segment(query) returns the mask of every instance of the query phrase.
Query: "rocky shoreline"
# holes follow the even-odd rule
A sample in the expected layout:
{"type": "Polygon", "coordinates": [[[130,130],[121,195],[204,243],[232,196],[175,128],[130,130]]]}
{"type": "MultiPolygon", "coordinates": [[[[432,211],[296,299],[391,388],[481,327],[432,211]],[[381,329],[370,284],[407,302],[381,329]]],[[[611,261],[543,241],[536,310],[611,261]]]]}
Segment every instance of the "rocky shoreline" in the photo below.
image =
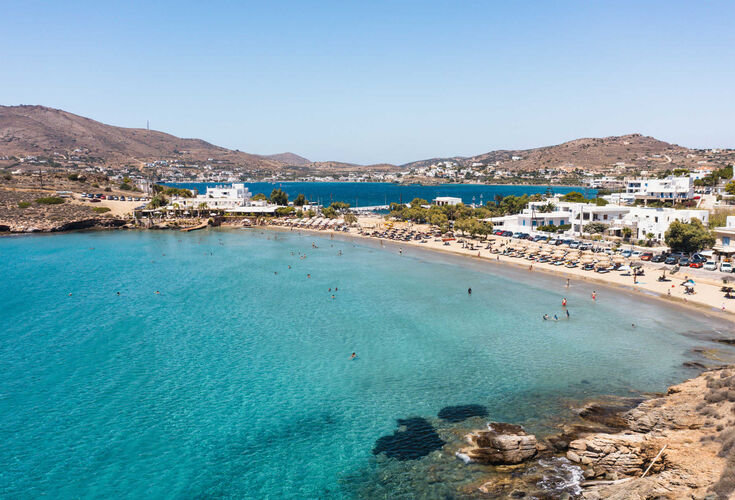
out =
{"type": "Polygon", "coordinates": [[[539,492],[528,487],[538,467],[551,460],[561,461],[556,465],[577,471],[579,483],[557,493],[563,498],[602,499],[729,499],[735,490],[735,366],[727,366],[709,370],[696,377],[669,388],[666,394],[643,401],[624,411],[625,405],[589,404],[578,412],[583,423],[565,426],[560,433],[541,440],[516,425],[494,422],[465,436],[469,446],[460,450],[456,455],[469,463],[490,464],[507,473],[489,481],[477,483],[465,490],[471,496],[498,498],[539,498],[539,492]]]}

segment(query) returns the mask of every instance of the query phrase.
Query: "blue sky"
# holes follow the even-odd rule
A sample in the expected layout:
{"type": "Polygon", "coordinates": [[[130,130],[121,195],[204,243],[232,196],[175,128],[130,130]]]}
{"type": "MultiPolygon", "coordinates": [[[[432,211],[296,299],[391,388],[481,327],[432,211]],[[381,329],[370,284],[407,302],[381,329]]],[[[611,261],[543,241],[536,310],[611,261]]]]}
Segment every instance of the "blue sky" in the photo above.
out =
{"type": "Polygon", "coordinates": [[[480,154],[491,150],[543,146],[577,138],[638,132],[690,147],[735,147],[735,2],[590,2],[443,2],[350,2],[50,2],[2,1],[0,104],[43,104],[120,126],[143,127],[149,119],[153,128],[184,137],[199,137],[219,145],[262,154],[291,151],[315,160],[400,163],[437,156],[480,154]]]}

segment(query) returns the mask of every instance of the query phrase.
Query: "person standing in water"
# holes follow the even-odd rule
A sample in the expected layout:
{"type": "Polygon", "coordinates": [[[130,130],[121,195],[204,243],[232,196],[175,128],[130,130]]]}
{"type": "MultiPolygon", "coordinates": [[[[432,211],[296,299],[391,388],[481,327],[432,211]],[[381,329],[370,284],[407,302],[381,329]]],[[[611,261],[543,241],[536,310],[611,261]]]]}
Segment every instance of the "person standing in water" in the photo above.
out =
{"type": "Polygon", "coordinates": [[[470,288],[472,287],[468,288],[468,295],[471,295],[472,293],[472,289],[470,288]]]}
{"type": "Polygon", "coordinates": [[[567,300],[565,296],[562,300],[562,307],[566,308],[567,304],[567,300]]]}
{"type": "Polygon", "coordinates": [[[568,319],[570,318],[570,314],[568,309],[565,310],[566,314],[566,315],[568,319]]]}
{"type": "Polygon", "coordinates": [[[593,301],[596,301],[596,291],[593,291],[591,297],[593,301]]]}

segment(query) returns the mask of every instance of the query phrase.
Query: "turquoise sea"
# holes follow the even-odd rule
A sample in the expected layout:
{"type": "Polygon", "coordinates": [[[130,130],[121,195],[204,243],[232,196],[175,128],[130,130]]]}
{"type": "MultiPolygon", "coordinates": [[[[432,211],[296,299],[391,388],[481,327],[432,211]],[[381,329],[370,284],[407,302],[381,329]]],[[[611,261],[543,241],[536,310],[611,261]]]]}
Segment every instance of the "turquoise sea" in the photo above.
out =
{"type": "MultiPolygon", "coordinates": [[[[353,207],[386,205],[395,202],[407,203],[416,198],[422,198],[430,201],[438,196],[460,197],[466,204],[483,204],[494,201],[496,195],[502,196],[545,193],[565,194],[571,191],[583,192],[587,197],[594,197],[596,190],[582,187],[572,187],[524,185],[459,184],[421,185],[415,184],[405,185],[389,183],[311,182],[255,182],[245,184],[253,194],[262,193],[269,195],[273,189],[281,189],[286,192],[291,200],[301,193],[311,200],[327,206],[333,201],[349,202],[353,207]]],[[[175,186],[198,190],[200,193],[204,193],[207,186],[219,185],[223,183],[174,183],[175,186]]]]}
{"type": "Polygon", "coordinates": [[[693,348],[715,346],[706,340],[721,324],[623,292],[599,289],[596,304],[590,298],[590,285],[575,283],[566,290],[564,279],[405,248],[401,256],[395,247],[286,232],[211,229],[192,233],[119,231],[0,238],[2,260],[0,354],[0,498],[461,498],[461,486],[488,473],[483,467],[468,465],[453,457],[451,439],[488,419],[522,423],[535,432],[548,432],[550,419],[564,412],[568,403],[603,394],[629,395],[658,390],[695,374],[681,363],[696,358],[693,348]],[[436,417],[444,407],[468,404],[483,406],[488,416],[457,422],[436,417]],[[561,296],[568,297],[570,320],[542,321],[543,313],[562,315],[561,296]]]}

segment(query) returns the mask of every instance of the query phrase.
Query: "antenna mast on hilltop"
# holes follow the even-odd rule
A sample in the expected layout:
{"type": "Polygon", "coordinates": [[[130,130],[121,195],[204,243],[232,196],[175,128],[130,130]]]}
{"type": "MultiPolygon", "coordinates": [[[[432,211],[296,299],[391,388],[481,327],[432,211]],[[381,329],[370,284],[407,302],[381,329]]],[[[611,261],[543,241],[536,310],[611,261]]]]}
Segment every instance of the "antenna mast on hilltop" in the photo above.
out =
{"type": "Polygon", "coordinates": [[[148,132],[150,130],[149,121],[148,119],[147,121],[147,128],[148,132]]]}

